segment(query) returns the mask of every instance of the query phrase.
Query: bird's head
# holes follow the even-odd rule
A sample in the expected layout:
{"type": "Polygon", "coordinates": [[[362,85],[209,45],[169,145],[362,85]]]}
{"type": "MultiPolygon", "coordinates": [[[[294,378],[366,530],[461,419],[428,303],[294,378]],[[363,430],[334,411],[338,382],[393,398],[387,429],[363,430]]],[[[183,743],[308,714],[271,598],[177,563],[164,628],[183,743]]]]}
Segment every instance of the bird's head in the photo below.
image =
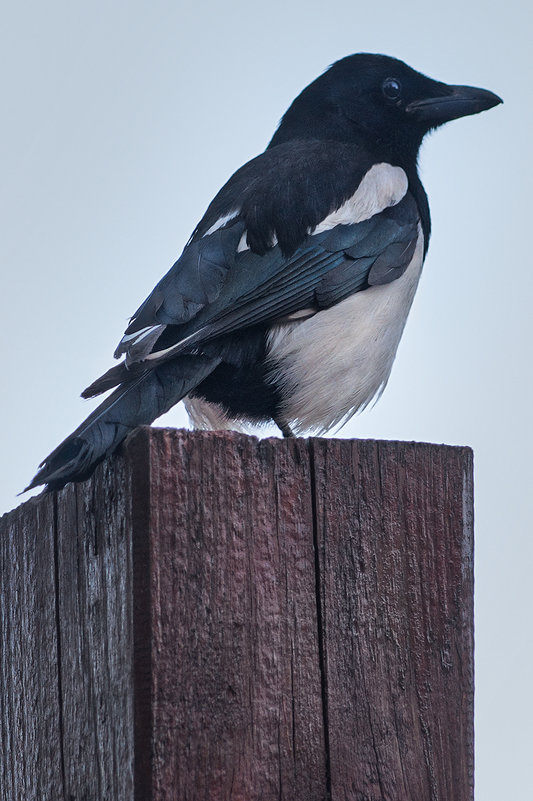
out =
{"type": "Polygon", "coordinates": [[[498,96],[489,91],[475,87],[450,85],[428,78],[397,59],[382,55],[359,53],[336,62],[297,97],[284,116],[269,146],[296,139],[311,139],[359,142],[367,146],[373,153],[400,161],[415,158],[423,137],[430,130],[446,122],[486,110],[502,102],[498,96]]]}

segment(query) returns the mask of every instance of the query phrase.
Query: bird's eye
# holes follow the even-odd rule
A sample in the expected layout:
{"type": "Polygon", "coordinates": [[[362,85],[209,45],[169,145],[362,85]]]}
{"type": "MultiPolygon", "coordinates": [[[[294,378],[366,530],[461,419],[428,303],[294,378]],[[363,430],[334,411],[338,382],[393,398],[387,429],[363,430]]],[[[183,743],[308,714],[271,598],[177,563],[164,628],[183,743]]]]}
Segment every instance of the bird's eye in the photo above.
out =
{"type": "Polygon", "coordinates": [[[402,88],[400,83],[397,79],[391,78],[386,78],[382,84],[382,90],[383,94],[386,98],[390,100],[394,100],[398,99],[401,93],[402,88]]]}

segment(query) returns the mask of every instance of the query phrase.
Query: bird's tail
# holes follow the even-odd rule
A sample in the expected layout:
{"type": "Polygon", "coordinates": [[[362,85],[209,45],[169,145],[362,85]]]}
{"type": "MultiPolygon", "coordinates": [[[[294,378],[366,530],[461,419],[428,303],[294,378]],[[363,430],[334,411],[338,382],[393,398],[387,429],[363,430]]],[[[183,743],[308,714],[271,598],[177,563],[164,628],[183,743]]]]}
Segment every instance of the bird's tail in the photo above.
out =
{"type": "Polygon", "coordinates": [[[25,491],[46,483],[46,490],[60,490],[67,482],[84,480],[90,476],[97,464],[114,451],[129,433],[138,426],[149,424],[167,411],[193,389],[216,368],[221,359],[199,356],[183,356],[138,375],[130,382],[119,387],[68,437],[42,462],[36,475],[25,491]]]}

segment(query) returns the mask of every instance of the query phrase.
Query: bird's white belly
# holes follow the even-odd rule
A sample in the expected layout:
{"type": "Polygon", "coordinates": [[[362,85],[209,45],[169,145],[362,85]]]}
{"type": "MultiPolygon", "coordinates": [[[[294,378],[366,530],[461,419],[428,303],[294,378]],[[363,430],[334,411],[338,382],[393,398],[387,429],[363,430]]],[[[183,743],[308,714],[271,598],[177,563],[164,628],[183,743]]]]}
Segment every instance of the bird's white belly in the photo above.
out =
{"type": "Polygon", "coordinates": [[[281,390],[284,401],[281,417],[297,432],[312,431],[323,433],[365,407],[382,391],[388,380],[399,343],[419,280],[423,261],[423,235],[419,226],[419,235],[413,259],[403,275],[389,284],[374,286],[353,295],[331,308],[323,310],[306,320],[285,323],[276,327],[270,334],[268,358],[274,366],[270,380],[281,390]]]}

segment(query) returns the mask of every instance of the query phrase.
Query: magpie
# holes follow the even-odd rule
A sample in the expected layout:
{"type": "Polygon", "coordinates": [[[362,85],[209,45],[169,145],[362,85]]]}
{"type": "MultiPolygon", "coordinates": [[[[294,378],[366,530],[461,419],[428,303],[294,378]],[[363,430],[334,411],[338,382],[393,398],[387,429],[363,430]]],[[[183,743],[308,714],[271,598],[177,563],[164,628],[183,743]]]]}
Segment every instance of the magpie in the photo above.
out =
{"type": "Polygon", "coordinates": [[[82,392],[83,398],[114,390],[90,416],[44,460],[27,490],[43,483],[49,491],[86,479],[135,427],[150,423],[183,399],[194,426],[213,430],[274,421],[285,436],[306,432],[324,433],[366,407],[385,388],[417,286],[430,237],[430,211],[417,168],[418,152],[425,134],[446,122],[489,109],[502,102],[496,94],[480,88],[450,85],[428,78],[396,58],[360,52],[337,61],[301,92],[286,112],[265,151],[236,171],[214,198],[176,262],[134,314],[114,354],[122,360],[82,392]]]}

